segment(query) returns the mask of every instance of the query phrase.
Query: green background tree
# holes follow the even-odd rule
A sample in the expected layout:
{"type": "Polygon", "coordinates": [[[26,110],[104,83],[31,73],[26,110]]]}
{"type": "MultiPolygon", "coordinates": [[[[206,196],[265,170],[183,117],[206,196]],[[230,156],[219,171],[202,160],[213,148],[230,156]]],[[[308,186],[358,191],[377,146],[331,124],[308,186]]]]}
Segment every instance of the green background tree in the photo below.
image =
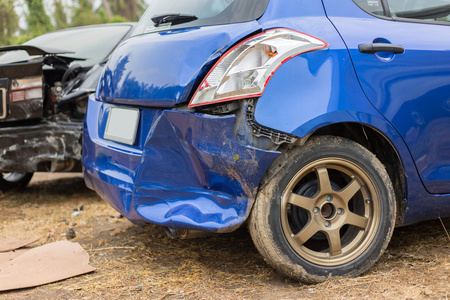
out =
{"type": "Polygon", "coordinates": [[[69,27],[68,18],[67,14],[64,8],[64,6],[61,0],[54,0],[54,4],[55,10],[53,15],[55,23],[55,28],[58,29],[64,29],[69,27]]]}
{"type": "Polygon", "coordinates": [[[54,0],[50,1],[38,0],[0,0],[0,46],[15,44],[20,44],[34,37],[50,31],[72,27],[113,22],[118,22],[137,21],[144,11],[147,5],[145,0],[103,0],[99,1],[91,0],[54,0]],[[20,8],[20,15],[17,14],[17,8],[20,8]]]}
{"type": "Polygon", "coordinates": [[[19,30],[19,23],[18,25],[19,18],[14,9],[14,0],[0,0],[0,45],[7,45],[14,41],[14,34],[19,30]]]}
{"type": "Polygon", "coordinates": [[[28,26],[28,31],[32,36],[36,36],[54,30],[54,28],[48,15],[47,14],[42,0],[25,0],[28,7],[28,14],[26,18],[28,26]]]}

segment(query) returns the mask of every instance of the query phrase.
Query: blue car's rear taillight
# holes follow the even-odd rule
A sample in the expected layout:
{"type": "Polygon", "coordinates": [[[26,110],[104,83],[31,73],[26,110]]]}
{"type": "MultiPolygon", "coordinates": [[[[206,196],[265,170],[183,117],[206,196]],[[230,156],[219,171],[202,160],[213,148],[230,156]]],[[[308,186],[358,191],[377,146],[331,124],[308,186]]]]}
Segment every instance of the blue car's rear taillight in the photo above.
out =
{"type": "Polygon", "coordinates": [[[272,29],[252,37],[240,43],[231,49],[219,60],[201,83],[188,107],[192,107],[252,97],[257,97],[262,95],[266,86],[272,75],[281,65],[289,59],[297,55],[319,49],[325,48],[329,45],[321,40],[303,33],[286,29],[272,29]]]}

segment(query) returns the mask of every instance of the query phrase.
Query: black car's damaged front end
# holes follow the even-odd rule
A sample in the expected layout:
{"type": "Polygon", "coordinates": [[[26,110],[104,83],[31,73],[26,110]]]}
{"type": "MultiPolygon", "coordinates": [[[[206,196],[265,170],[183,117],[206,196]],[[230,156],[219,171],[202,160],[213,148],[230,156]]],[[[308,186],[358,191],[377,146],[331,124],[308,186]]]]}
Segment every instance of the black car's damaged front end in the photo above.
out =
{"type": "Polygon", "coordinates": [[[75,59],[63,56],[65,51],[53,50],[46,50],[32,46],[24,45],[20,46],[12,46],[0,48],[1,52],[24,50],[30,55],[36,55],[41,56],[30,61],[5,64],[0,66],[0,87],[1,97],[0,126],[0,171],[5,172],[64,171],[71,171],[79,165],[76,161],[81,159],[81,147],[80,140],[84,105],[90,90],[86,90],[81,93],[75,93],[73,98],[70,91],[66,94],[62,92],[69,87],[73,90],[83,75],[81,70],[75,70],[69,66],[75,59]]]}
{"type": "Polygon", "coordinates": [[[83,121],[86,110],[88,95],[94,92],[105,61],[119,42],[127,37],[134,24],[110,24],[108,25],[84,27],[57,32],[52,39],[52,32],[44,37],[45,46],[24,45],[0,47],[0,173],[0,190],[21,187],[28,183],[33,172],[39,171],[60,172],[81,171],[81,140],[83,121]],[[100,41],[103,46],[98,49],[88,39],[83,49],[78,43],[63,50],[53,48],[52,41],[62,43],[61,32],[72,40],[78,35],[80,39],[87,39],[83,34],[100,36],[110,44],[100,41]],[[85,50],[86,46],[93,48],[85,50]]]}

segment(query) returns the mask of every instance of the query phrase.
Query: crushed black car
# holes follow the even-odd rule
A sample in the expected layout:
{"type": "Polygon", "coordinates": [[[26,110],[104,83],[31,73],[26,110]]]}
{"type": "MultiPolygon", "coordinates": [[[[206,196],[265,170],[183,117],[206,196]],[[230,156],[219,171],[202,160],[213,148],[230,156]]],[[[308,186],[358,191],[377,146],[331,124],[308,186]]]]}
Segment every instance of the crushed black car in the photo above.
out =
{"type": "Polygon", "coordinates": [[[128,37],[135,25],[134,23],[117,23],[78,27],[48,33],[37,37],[21,45],[0,47],[0,173],[0,191],[22,187],[28,184],[34,172],[40,171],[59,172],[81,171],[81,140],[83,120],[86,111],[88,96],[95,91],[99,77],[108,58],[119,43],[128,37]]]}

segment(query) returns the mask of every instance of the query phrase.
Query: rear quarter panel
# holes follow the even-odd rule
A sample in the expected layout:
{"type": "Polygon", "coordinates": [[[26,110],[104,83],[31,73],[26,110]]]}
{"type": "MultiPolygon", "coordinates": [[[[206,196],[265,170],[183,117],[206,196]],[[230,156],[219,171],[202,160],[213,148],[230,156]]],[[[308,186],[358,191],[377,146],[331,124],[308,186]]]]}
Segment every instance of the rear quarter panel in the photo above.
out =
{"type": "MultiPolygon", "coordinates": [[[[264,30],[280,27],[293,29],[311,35],[328,43],[329,48],[296,56],[285,63],[277,70],[269,82],[263,95],[258,101],[255,113],[255,119],[260,124],[271,128],[303,137],[314,131],[327,125],[345,122],[355,122],[369,126],[381,133],[390,141],[401,158],[406,174],[408,206],[404,219],[404,224],[413,223],[440,216],[448,216],[450,211],[450,202],[447,195],[432,196],[426,191],[419,177],[409,150],[398,132],[373,106],[368,100],[363,91],[358,80],[346,46],[338,32],[326,16],[320,1],[288,1],[290,2],[271,1],[271,13],[264,16],[260,21],[264,30]]],[[[347,1],[353,5],[352,0],[347,1]]]]}

